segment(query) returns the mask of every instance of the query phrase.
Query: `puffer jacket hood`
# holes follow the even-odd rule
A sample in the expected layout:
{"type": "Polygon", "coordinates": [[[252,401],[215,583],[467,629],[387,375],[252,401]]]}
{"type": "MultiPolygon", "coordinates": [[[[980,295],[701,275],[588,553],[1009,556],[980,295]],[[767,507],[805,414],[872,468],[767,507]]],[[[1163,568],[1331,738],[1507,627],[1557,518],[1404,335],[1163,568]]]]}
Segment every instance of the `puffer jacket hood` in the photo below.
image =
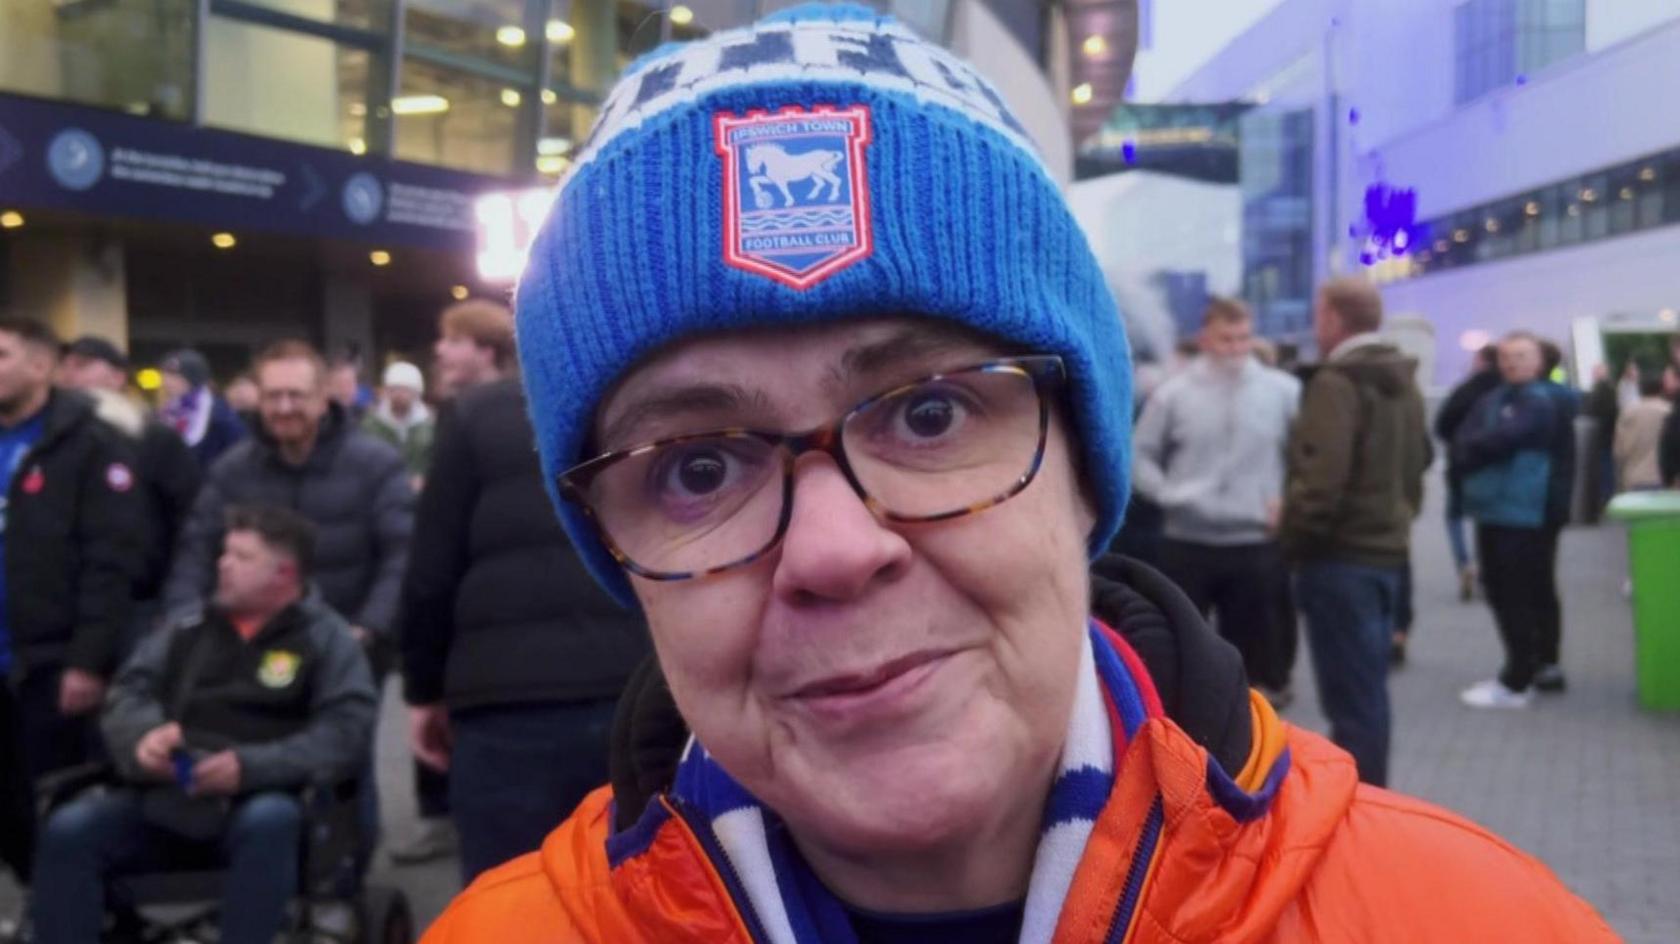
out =
{"type": "Polygon", "coordinates": [[[1405,354],[1395,345],[1384,342],[1362,345],[1333,360],[1306,368],[1302,374],[1305,381],[1319,370],[1335,370],[1344,374],[1355,383],[1383,397],[1392,399],[1404,396],[1415,381],[1418,360],[1405,354]]]}
{"type": "MultiPolygon", "coordinates": [[[[1309,944],[1356,941],[1362,944],[1505,940],[1558,944],[1617,940],[1590,908],[1566,892],[1543,866],[1453,814],[1359,783],[1352,759],[1320,737],[1280,723],[1263,700],[1246,689],[1239,661],[1165,579],[1130,561],[1103,560],[1094,578],[1093,609],[1117,620],[1108,637],[1146,692],[1151,714],[1118,757],[1115,782],[1078,862],[1050,944],[1309,944]]],[[[428,931],[423,944],[470,942],[626,942],[758,944],[726,880],[727,867],[663,789],[687,735],[655,670],[639,673],[622,707],[614,748],[613,787],[593,793],[539,850],[482,875],[428,931]],[[626,828],[620,807],[654,809],[664,808],[626,828]]]]}

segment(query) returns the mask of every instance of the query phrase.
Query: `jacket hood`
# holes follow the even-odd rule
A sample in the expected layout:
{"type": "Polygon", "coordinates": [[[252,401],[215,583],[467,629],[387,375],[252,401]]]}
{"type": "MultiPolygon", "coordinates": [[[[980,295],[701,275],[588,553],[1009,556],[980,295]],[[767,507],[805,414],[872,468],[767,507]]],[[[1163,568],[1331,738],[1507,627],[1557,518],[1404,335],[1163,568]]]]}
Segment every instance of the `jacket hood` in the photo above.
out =
{"type": "MultiPolygon", "coordinates": [[[[1117,631],[1143,659],[1169,717],[1212,755],[1229,776],[1236,777],[1250,755],[1252,722],[1246,676],[1239,653],[1213,631],[1181,590],[1164,576],[1136,560],[1108,554],[1092,565],[1092,614],[1117,631]]],[[[620,698],[610,742],[610,771],[615,800],[615,828],[624,829],[635,824],[649,801],[670,785],[689,734],[654,656],[648,655],[631,675],[620,698]]]]}
{"type": "Polygon", "coordinates": [[[147,416],[143,410],[125,396],[114,391],[95,389],[86,391],[93,399],[96,413],[99,418],[131,439],[139,439],[144,432],[147,416]]]}
{"type": "Polygon", "coordinates": [[[1345,356],[1318,366],[1319,370],[1339,370],[1356,384],[1369,389],[1387,398],[1397,398],[1404,395],[1415,378],[1418,362],[1390,343],[1383,342],[1365,345],[1348,352],[1345,356]]]}

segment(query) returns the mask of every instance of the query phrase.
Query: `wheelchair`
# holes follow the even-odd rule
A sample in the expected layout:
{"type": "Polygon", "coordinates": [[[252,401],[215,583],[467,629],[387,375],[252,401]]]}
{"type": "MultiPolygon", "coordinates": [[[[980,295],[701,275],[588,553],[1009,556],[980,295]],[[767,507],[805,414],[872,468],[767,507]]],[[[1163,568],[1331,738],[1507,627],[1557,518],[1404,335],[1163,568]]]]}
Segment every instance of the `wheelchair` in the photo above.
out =
{"type": "MultiPolygon", "coordinates": [[[[353,780],[330,786],[312,785],[300,791],[304,834],[300,841],[298,892],[288,909],[288,924],[280,939],[288,944],[413,944],[416,930],[408,900],[402,889],[365,882],[359,852],[361,831],[356,802],[361,783],[353,780]]],[[[215,944],[218,940],[222,873],[208,849],[203,856],[182,857],[165,871],[116,875],[108,878],[104,944],[215,944]]],[[[119,784],[108,764],[90,764],[50,774],[40,785],[37,800],[37,822],[44,823],[51,812],[90,791],[111,788],[119,784]]]]}

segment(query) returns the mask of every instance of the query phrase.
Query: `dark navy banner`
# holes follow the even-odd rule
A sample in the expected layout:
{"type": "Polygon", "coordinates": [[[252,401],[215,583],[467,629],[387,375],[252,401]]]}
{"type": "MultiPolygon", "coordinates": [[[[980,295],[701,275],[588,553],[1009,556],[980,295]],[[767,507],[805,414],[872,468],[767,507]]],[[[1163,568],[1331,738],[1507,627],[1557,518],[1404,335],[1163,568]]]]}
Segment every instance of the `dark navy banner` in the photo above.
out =
{"type": "Polygon", "coordinates": [[[346,153],[72,105],[0,95],[0,205],[25,209],[64,209],[99,215],[194,223],[233,230],[257,230],[453,251],[471,251],[475,245],[474,198],[517,185],[509,180],[419,165],[359,157],[346,153]]]}

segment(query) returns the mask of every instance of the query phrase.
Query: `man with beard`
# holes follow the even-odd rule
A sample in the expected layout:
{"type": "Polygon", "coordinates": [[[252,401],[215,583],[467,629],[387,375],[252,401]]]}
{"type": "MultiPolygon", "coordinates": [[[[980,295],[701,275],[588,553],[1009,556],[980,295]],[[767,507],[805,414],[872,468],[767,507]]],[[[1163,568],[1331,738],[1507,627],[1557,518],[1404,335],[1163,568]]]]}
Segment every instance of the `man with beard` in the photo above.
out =
{"type": "Polygon", "coordinates": [[[1199,337],[1200,356],[1161,386],[1142,413],[1134,438],[1136,491],[1165,509],[1162,567],[1205,615],[1217,614],[1219,631],[1242,652],[1248,677],[1275,705],[1288,700],[1296,628],[1280,625],[1284,609],[1275,602],[1286,591],[1288,576],[1275,534],[1284,481],[1286,445],[1300,399],[1300,382],[1254,358],[1253,316],[1240,302],[1215,297],[1208,303],[1199,337]]]}

